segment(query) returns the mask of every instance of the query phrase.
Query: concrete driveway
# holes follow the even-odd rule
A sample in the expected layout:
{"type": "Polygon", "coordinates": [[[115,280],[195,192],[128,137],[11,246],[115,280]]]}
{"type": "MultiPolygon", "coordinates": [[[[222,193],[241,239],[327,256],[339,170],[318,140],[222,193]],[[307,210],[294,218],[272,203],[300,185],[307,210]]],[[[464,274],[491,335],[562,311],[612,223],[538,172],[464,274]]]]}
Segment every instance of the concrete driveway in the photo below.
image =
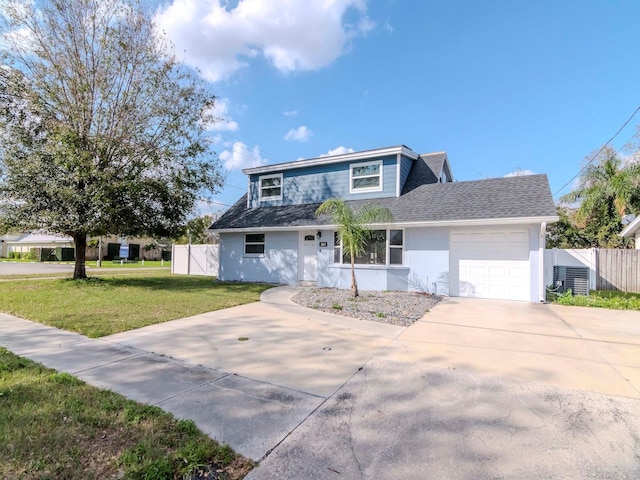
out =
{"type": "Polygon", "coordinates": [[[95,340],[0,314],[0,346],[141,401],[156,404],[180,417],[193,419],[206,433],[261,462],[249,479],[413,478],[472,479],[518,478],[533,479],[640,479],[640,313],[483,300],[447,299],[409,328],[354,320],[297,306],[288,299],[296,289],[285,287],[265,291],[261,302],[156,325],[95,340]]]}
{"type": "Polygon", "coordinates": [[[482,300],[448,299],[393,340],[356,375],[278,446],[248,477],[252,480],[279,479],[328,479],[427,478],[468,480],[505,478],[540,479],[640,479],[640,408],[638,376],[640,369],[640,313],[482,300]]]}
{"type": "Polygon", "coordinates": [[[640,398],[640,312],[535,304],[516,302],[473,299],[448,298],[401,334],[378,358],[437,366],[531,382],[542,382],[568,388],[640,398]]]}

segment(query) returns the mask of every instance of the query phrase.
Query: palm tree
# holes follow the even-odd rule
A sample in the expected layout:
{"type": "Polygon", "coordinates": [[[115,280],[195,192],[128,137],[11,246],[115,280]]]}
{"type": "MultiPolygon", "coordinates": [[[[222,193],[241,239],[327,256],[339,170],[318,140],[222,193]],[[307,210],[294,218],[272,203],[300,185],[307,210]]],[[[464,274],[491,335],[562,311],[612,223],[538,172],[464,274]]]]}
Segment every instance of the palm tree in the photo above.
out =
{"type": "Polygon", "coordinates": [[[375,205],[365,204],[359,210],[354,210],[348,206],[344,200],[332,198],[327,200],[319,206],[315,213],[319,216],[327,214],[331,215],[333,222],[337,225],[338,237],[344,251],[348,252],[350,258],[352,283],[351,290],[354,297],[358,297],[359,293],[355,273],[355,259],[357,255],[363,253],[370,235],[370,225],[378,223],[388,223],[392,221],[392,215],[389,209],[375,205]]]}
{"type": "Polygon", "coordinates": [[[605,246],[609,247],[620,246],[623,240],[617,236],[622,227],[621,218],[629,213],[637,213],[640,206],[640,164],[636,162],[624,164],[612,149],[607,148],[603,150],[598,161],[588,166],[581,175],[578,186],[575,190],[561,197],[560,201],[566,204],[580,203],[575,215],[575,219],[579,227],[583,228],[586,234],[592,237],[593,246],[605,246]]]}

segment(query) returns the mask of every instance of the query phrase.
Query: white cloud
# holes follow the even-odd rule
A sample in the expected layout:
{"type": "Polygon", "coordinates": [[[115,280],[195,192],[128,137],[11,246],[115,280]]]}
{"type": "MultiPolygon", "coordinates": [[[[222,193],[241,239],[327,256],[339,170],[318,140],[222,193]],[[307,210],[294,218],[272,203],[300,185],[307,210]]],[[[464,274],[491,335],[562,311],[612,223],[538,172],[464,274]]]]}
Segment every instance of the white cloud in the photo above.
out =
{"type": "Polygon", "coordinates": [[[224,168],[228,170],[232,170],[255,167],[267,164],[269,161],[261,156],[258,145],[252,149],[248,148],[243,142],[238,141],[234,143],[231,150],[225,150],[220,153],[219,157],[224,163],[224,168]]]}
{"type": "Polygon", "coordinates": [[[351,148],[347,148],[343,146],[340,146],[336,148],[331,150],[330,150],[325,154],[321,154],[320,157],[331,156],[336,155],[340,155],[349,153],[353,153],[355,151],[351,148]]]}
{"type": "Polygon", "coordinates": [[[215,118],[215,122],[210,129],[216,131],[236,131],[239,127],[238,123],[231,118],[228,114],[229,102],[228,98],[217,98],[213,108],[209,110],[209,114],[215,118]]]}
{"type": "Polygon", "coordinates": [[[299,127],[288,131],[284,138],[287,141],[298,141],[303,142],[308,140],[314,134],[305,126],[303,125],[299,127]]]}
{"type": "Polygon", "coordinates": [[[524,176],[529,175],[534,175],[535,173],[534,171],[526,169],[517,168],[517,169],[504,175],[504,177],[524,176]]]}
{"type": "Polygon", "coordinates": [[[156,15],[157,24],[175,45],[178,56],[184,55],[185,62],[200,69],[204,76],[214,82],[227,78],[239,69],[248,65],[247,60],[260,55],[264,57],[278,69],[284,72],[319,69],[329,65],[347,50],[350,42],[355,37],[364,36],[376,26],[366,15],[366,0],[301,1],[297,0],[240,0],[234,8],[226,0],[172,0],[170,4],[159,9],[156,15]],[[347,13],[356,15],[355,24],[346,20],[347,13]]]}
{"type": "Polygon", "coordinates": [[[285,111],[281,113],[285,116],[295,116],[299,113],[295,110],[291,110],[293,111],[285,111]]]}

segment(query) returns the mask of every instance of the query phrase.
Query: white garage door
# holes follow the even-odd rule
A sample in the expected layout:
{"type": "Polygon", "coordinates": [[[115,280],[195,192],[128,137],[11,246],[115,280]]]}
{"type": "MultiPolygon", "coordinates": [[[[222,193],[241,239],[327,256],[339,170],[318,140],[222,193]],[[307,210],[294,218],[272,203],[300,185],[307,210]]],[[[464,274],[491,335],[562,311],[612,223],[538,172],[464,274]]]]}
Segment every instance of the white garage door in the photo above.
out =
{"type": "Polygon", "coordinates": [[[451,232],[450,257],[451,294],[455,296],[530,301],[529,235],[527,230],[518,230],[507,229],[503,230],[451,232]]]}

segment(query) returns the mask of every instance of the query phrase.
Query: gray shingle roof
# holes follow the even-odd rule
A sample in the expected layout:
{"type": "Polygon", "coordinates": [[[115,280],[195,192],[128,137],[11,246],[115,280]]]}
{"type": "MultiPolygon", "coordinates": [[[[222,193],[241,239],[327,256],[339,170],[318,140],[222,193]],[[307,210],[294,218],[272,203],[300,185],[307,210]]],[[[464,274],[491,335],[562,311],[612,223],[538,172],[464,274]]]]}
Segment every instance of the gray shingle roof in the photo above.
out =
{"type": "Polygon", "coordinates": [[[436,178],[436,182],[440,177],[444,164],[446,156],[446,152],[436,152],[438,153],[422,154],[421,153],[420,157],[427,165],[431,170],[436,178]]]}
{"type": "MultiPolygon", "coordinates": [[[[424,161],[416,160],[400,197],[383,198],[372,200],[347,201],[352,208],[357,208],[368,202],[390,208],[395,223],[507,219],[508,218],[547,217],[556,217],[556,211],[546,175],[534,175],[448,183],[433,183],[434,173],[424,161]]],[[[315,218],[315,211],[320,203],[274,207],[246,208],[246,194],[218,220],[212,225],[211,229],[223,229],[273,227],[295,227],[331,224],[330,216],[315,218]]]]}

